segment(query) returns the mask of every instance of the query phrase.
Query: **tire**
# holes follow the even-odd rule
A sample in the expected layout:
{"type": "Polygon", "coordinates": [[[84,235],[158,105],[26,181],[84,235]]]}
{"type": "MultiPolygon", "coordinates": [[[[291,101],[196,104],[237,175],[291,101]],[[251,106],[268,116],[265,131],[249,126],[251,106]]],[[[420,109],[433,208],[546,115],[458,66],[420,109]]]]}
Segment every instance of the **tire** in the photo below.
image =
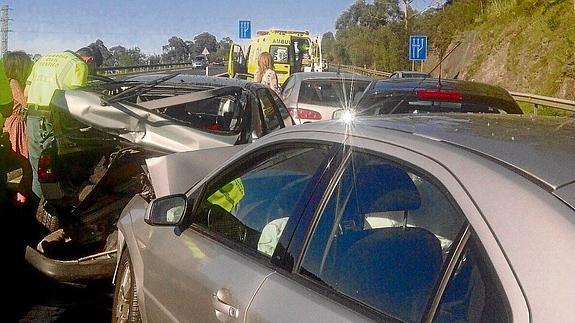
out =
{"type": "Polygon", "coordinates": [[[133,269],[128,251],[126,248],[122,253],[119,264],[118,273],[116,280],[113,305],[112,310],[112,322],[128,322],[132,323],[137,322],[141,322],[141,318],[139,309],[137,293],[133,269]]]}
{"type": "Polygon", "coordinates": [[[43,197],[41,198],[36,211],[36,217],[37,221],[51,233],[61,228],[61,224],[58,218],[47,211],[44,207],[45,202],[43,197]]]}

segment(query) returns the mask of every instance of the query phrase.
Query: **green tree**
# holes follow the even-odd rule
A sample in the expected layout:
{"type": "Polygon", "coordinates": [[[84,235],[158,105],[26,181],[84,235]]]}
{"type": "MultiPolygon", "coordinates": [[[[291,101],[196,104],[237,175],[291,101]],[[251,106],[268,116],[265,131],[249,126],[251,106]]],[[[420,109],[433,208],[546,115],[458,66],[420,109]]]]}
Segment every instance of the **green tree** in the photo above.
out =
{"type": "Polygon", "coordinates": [[[139,47],[135,47],[127,49],[122,46],[117,46],[110,48],[110,53],[113,55],[114,59],[118,66],[125,66],[140,65],[144,64],[145,60],[145,55],[141,51],[139,47]]]}
{"type": "Polygon", "coordinates": [[[321,42],[322,51],[324,59],[326,59],[331,62],[335,61],[336,54],[335,52],[336,46],[336,42],[335,37],[332,32],[327,32],[322,35],[321,42]]]}
{"type": "Polygon", "coordinates": [[[190,51],[188,46],[181,37],[172,36],[168,41],[168,44],[163,46],[162,47],[163,52],[161,56],[162,58],[162,62],[183,62],[189,59],[190,55],[190,51]]]}
{"type": "Polygon", "coordinates": [[[201,54],[205,47],[210,53],[215,53],[218,49],[218,43],[215,36],[207,32],[202,32],[204,33],[199,34],[194,37],[194,46],[197,54],[201,54]]]}

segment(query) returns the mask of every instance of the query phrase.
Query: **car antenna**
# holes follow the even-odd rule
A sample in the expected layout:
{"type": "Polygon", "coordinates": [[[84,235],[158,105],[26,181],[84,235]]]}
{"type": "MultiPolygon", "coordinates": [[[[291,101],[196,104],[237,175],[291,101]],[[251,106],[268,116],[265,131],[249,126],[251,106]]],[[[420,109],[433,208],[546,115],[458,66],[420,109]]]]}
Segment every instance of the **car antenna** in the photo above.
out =
{"type": "Polygon", "coordinates": [[[428,73],[431,74],[438,66],[439,68],[439,73],[438,82],[440,86],[441,84],[442,71],[441,66],[442,62],[450,56],[453,52],[456,49],[460,46],[462,42],[460,41],[441,59],[440,62],[428,73]]]}

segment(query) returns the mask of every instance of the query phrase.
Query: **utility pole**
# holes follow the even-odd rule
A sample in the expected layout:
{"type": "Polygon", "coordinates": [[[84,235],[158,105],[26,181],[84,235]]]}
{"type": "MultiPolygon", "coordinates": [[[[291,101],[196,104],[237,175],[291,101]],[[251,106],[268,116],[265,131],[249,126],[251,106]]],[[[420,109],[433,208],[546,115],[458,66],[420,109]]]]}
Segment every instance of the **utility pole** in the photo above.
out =
{"type": "Polygon", "coordinates": [[[408,10],[409,8],[409,4],[414,0],[402,0],[404,4],[404,10],[405,28],[407,32],[408,30],[408,24],[409,14],[408,10]]]}
{"type": "Polygon", "coordinates": [[[1,47],[0,51],[2,56],[7,52],[8,48],[8,37],[9,27],[8,23],[10,19],[8,14],[9,10],[9,6],[7,5],[2,5],[1,9],[0,10],[0,29],[1,37],[0,41],[1,47]]]}

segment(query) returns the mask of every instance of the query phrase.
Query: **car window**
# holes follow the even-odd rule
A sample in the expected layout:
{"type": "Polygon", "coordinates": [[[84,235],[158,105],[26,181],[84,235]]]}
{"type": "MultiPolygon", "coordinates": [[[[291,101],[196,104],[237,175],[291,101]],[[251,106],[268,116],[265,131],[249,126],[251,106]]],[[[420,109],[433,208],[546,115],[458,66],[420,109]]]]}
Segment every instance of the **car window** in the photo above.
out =
{"type": "Polygon", "coordinates": [[[328,154],[328,147],[323,145],[311,148],[307,147],[283,149],[268,153],[260,158],[250,159],[249,163],[243,163],[238,167],[238,171],[231,170],[232,176],[209,185],[199,207],[195,221],[209,230],[235,242],[240,243],[258,252],[263,255],[271,257],[288,221],[293,215],[298,203],[302,203],[302,194],[306,189],[316,171],[328,154]],[[255,165],[246,169],[246,164],[255,165]]]}
{"type": "Polygon", "coordinates": [[[350,105],[356,95],[362,93],[370,83],[369,81],[346,80],[336,79],[330,80],[307,80],[302,82],[298,97],[298,103],[344,108],[350,105]]]}
{"type": "Polygon", "coordinates": [[[287,108],[281,98],[274,92],[269,92],[272,96],[277,107],[279,111],[284,124],[284,126],[293,125],[294,123],[292,118],[287,108]]]}
{"type": "Polygon", "coordinates": [[[440,188],[424,177],[410,170],[381,158],[361,153],[354,153],[330,196],[311,237],[300,268],[300,273],[334,290],[388,315],[410,322],[420,321],[435,285],[440,277],[442,267],[465,221],[440,188]]]}
{"type": "Polygon", "coordinates": [[[508,304],[496,275],[476,237],[472,236],[467,244],[461,257],[443,294],[438,308],[435,315],[434,322],[511,322],[512,320],[508,304]]]}
{"type": "Polygon", "coordinates": [[[217,97],[187,103],[185,106],[178,106],[164,109],[163,113],[168,116],[185,123],[194,128],[207,131],[217,132],[223,134],[233,134],[237,132],[241,123],[242,113],[242,104],[237,96],[230,95],[217,97]]]}
{"type": "Polygon", "coordinates": [[[273,45],[271,46],[270,47],[270,53],[273,59],[273,63],[288,64],[289,62],[289,46],[279,46],[273,45]]]}
{"type": "Polygon", "coordinates": [[[276,103],[269,90],[265,89],[260,89],[257,91],[257,95],[263,115],[264,119],[264,128],[266,134],[272,131],[280,128],[281,124],[276,109],[276,103]]]}

